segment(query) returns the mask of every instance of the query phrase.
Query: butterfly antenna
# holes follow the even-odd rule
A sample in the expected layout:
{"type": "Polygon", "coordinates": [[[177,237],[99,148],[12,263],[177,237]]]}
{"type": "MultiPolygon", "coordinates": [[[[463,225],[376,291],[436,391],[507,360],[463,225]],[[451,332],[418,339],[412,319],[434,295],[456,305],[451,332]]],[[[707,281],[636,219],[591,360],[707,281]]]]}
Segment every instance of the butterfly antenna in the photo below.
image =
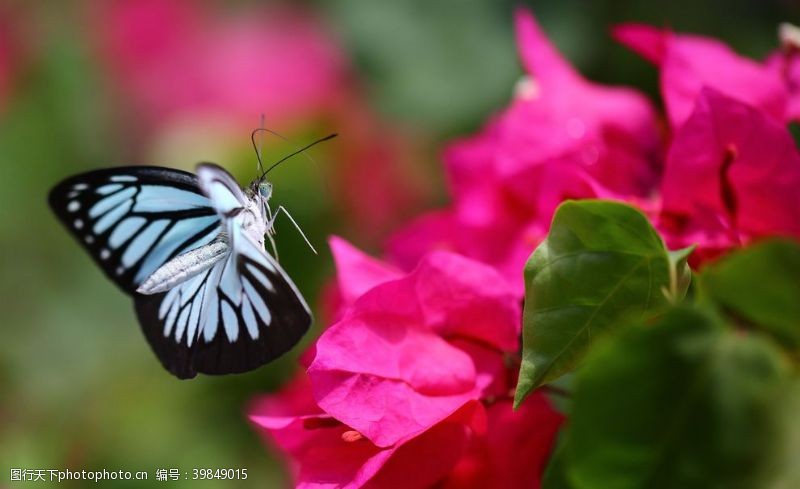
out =
{"type": "MultiPolygon", "coordinates": [[[[329,135],[322,138],[316,140],[308,144],[285,156],[268,167],[261,177],[262,179],[273,169],[285,161],[289,159],[298,154],[303,153],[310,161],[316,165],[316,161],[308,155],[304,153],[305,151],[319,143],[332,139],[338,136],[338,134],[334,133],[329,135]]],[[[267,131],[272,133],[272,131],[267,130],[267,131]]],[[[287,138],[282,138],[285,140],[287,138]]]]}
{"type": "Polygon", "coordinates": [[[265,123],[265,115],[262,113],[260,116],[260,122],[259,127],[251,132],[251,141],[252,145],[257,157],[257,164],[258,172],[262,174],[264,173],[263,160],[262,156],[263,144],[263,132],[268,130],[264,127],[265,123]],[[256,135],[260,136],[259,137],[258,143],[255,142],[256,135]]]}

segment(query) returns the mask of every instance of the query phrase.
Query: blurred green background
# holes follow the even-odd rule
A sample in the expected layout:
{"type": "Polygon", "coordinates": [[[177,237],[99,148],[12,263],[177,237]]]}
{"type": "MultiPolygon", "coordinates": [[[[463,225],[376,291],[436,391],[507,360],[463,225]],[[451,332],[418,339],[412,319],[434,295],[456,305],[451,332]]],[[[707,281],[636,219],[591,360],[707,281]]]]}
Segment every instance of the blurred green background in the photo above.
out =
{"type": "MultiPolygon", "coordinates": [[[[245,420],[246,405],[254,396],[275,390],[293,372],[300,349],[277,362],[245,375],[177,381],[160,367],[140,332],[129,299],[109,284],[46,208],[46,191],[61,178],[74,173],[117,164],[156,164],[192,169],[195,161],[212,160],[230,169],[244,184],[255,175],[255,158],[248,135],[265,111],[269,126],[292,141],[265,140],[269,161],[318,136],[339,131],[340,138],[312,150],[316,165],[298,158],[271,174],[276,186],[275,199],[289,208],[322,253],[315,257],[285,221],[277,227],[281,261],[312,304],[317,304],[333,269],[324,239],[333,232],[374,253],[393,225],[446,199],[437,155],[447,139],[476,130],[489,114],[506,104],[520,72],[512,33],[513,2],[490,0],[394,1],[344,0],[323,2],[139,2],[22,2],[0,2],[0,254],[2,262],[0,325],[0,488],[9,484],[10,467],[149,471],[150,481],[106,482],[102,487],[195,487],[194,481],[155,482],[157,468],[248,468],[249,480],[205,483],[208,487],[273,487],[289,484],[279,458],[268,450],[245,420]],[[239,18],[268,19],[254,30],[282,29],[284,38],[271,49],[243,50],[266,58],[303,55],[287,47],[309,35],[268,20],[272,12],[288,10],[313,20],[327,44],[341,59],[332,82],[309,108],[307,92],[292,92],[304,75],[301,70],[271,94],[291,112],[295,102],[301,115],[274,117],[258,96],[227,112],[225,96],[202,94],[179,105],[170,104],[170,92],[182,97],[199,78],[240,70],[232,79],[247,82],[256,60],[230,67],[226,52],[211,57],[209,47],[237,34],[239,18]],[[169,52],[161,43],[185,46],[174,56],[192,55],[181,70],[169,69],[169,52]],[[157,10],[174,3],[179,14],[145,16],[136,8],[157,10]],[[108,48],[126,27],[138,33],[108,48]],[[207,39],[202,50],[180,37],[207,39]],[[161,82],[175,85],[159,92],[151,86],[161,82]],[[131,40],[156,50],[138,52],[131,40]],[[381,194],[398,192],[377,206],[381,194]],[[150,63],[154,56],[163,56],[166,64],[150,63]]],[[[666,1],[527,1],[558,46],[592,80],[638,86],[657,100],[656,70],[609,39],[608,28],[616,22],[636,20],[719,37],[741,53],[760,58],[776,46],[777,23],[800,19],[796,1],[666,1]]],[[[235,95],[247,92],[229,83],[225,87],[235,95]]],[[[81,487],[92,482],[63,483],[64,487],[81,487]]]]}

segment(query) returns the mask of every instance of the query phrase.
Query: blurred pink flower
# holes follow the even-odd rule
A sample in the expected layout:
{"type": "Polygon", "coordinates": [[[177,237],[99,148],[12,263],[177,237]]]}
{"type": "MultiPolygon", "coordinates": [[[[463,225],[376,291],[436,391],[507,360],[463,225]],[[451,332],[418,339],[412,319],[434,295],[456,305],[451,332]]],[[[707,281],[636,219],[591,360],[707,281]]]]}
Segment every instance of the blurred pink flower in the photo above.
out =
{"type": "Polygon", "coordinates": [[[632,89],[602,86],[583,79],[558,53],[528,12],[520,9],[516,16],[518,42],[523,63],[530,76],[521,82],[511,106],[490,121],[479,135],[453,143],[446,151],[444,157],[453,204],[450,208],[423,216],[393,236],[388,245],[390,256],[403,267],[410,268],[429,249],[450,249],[495,266],[509,279],[518,292],[522,291],[522,265],[547,232],[553,211],[562,200],[580,198],[617,198],[645,200],[657,182],[660,137],[654,111],[645,97],[632,89]]]}
{"type": "Polygon", "coordinates": [[[787,93],[780,78],[765,66],[753,60],[740,56],[722,42],[714,39],[700,36],[674,33],[667,29],[662,29],[640,24],[625,24],[616,27],[613,32],[617,40],[659,67],[661,89],[669,120],[674,130],[678,128],[692,113],[696,97],[704,86],[709,86],[729,96],[750,104],[764,111],[779,121],[784,121],[787,116],[787,93]]]}
{"type": "Polygon", "coordinates": [[[790,24],[782,24],[779,31],[779,35],[782,44],[781,48],[770,55],[766,62],[766,66],[776,74],[784,82],[789,95],[789,99],[787,111],[787,118],[796,122],[800,121],[800,28],[790,24]]]}
{"type": "Polygon", "coordinates": [[[0,7],[0,111],[2,111],[6,106],[11,93],[16,73],[19,70],[23,47],[19,38],[23,33],[19,32],[21,23],[20,21],[24,14],[20,9],[15,9],[8,5],[4,5],[0,7]]]}
{"type": "Polygon", "coordinates": [[[211,9],[205,4],[180,0],[115,0],[98,4],[98,24],[101,28],[101,45],[119,80],[128,93],[137,112],[160,124],[178,112],[220,112],[236,120],[257,121],[260,113],[268,114],[269,125],[276,128],[302,119],[337,101],[345,75],[345,62],[336,45],[318,22],[307,12],[290,8],[250,9],[237,13],[236,9],[211,9]]]}
{"type": "Polygon", "coordinates": [[[509,393],[514,384],[516,368],[505,365],[504,354],[517,352],[520,321],[520,303],[505,281],[492,268],[451,253],[437,252],[426,257],[413,272],[406,274],[365,255],[338,237],[330,240],[338,271],[343,318],[326,330],[314,346],[315,355],[306,372],[279,394],[258,399],[250,410],[250,418],[270,440],[288,455],[299,487],[427,487],[437,482],[447,487],[466,487],[463,477],[473,469],[497,484],[486,487],[536,487],[562,418],[539,393],[519,411],[511,412],[509,393]],[[515,466],[522,456],[529,457],[523,466],[515,466]],[[491,452],[492,456],[475,456],[491,452]]]}
{"type": "Polygon", "coordinates": [[[364,240],[372,242],[380,241],[401,222],[420,210],[432,190],[428,174],[430,170],[422,166],[423,162],[413,137],[406,135],[399,127],[391,127],[379,120],[355,94],[341,105],[333,116],[333,124],[342,135],[334,146],[336,161],[336,170],[331,173],[335,191],[335,201],[358,235],[364,240]]]}
{"type": "Polygon", "coordinates": [[[757,109],[707,88],[701,91],[693,112],[676,134],[668,155],[662,185],[662,213],[660,228],[672,249],[696,243],[699,247],[698,258],[712,257],[731,247],[743,245],[756,238],[776,235],[800,237],[800,155],[790,134],[784,126],[757,109]]]}

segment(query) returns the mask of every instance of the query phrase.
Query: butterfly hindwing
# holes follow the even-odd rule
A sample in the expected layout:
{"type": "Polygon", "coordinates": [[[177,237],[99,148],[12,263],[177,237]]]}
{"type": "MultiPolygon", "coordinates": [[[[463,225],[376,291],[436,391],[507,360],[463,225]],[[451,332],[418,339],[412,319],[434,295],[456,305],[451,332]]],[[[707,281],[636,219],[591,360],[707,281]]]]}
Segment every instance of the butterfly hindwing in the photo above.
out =
{"type": "Polygon", "coordinates": [[[220,233],[220,218],[211,205],[211,201],[201,192],[197,176],[179,170],[156,167],[135,166],[97,170],[73,176],[61,182],[50,192],[49,203],[54,212],[110,279],[126,292],[132,294],[140,283],[161,265],[178,255],[209,243],[220,233]]]}
{"type": "Polygon", "coordinates": [[[211,268],[168,292],[149,296],[135,295],[137,315],[147,338],[165,368],[180,378],[190,378],[199,373],[216,375],[249,371],[274,359],[295,345],[310,326],[311,315],[307,305],[291,280],[274,260],[247,237],[242,234],[233,237],[234,247],[225,259],[218,262],[211,268]]]}

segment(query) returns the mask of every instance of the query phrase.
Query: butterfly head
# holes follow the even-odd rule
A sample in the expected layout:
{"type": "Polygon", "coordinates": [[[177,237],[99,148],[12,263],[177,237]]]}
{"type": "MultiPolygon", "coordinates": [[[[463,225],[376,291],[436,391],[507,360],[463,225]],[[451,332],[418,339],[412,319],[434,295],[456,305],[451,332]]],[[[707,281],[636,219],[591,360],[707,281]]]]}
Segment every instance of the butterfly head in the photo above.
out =
{"type": "Polygon", "coordinates": [[[268,201],[272,195],[273,188],[271,183],[266,181],[259,181],[257,189],[258,194],[264,202],[268,201]]]}

